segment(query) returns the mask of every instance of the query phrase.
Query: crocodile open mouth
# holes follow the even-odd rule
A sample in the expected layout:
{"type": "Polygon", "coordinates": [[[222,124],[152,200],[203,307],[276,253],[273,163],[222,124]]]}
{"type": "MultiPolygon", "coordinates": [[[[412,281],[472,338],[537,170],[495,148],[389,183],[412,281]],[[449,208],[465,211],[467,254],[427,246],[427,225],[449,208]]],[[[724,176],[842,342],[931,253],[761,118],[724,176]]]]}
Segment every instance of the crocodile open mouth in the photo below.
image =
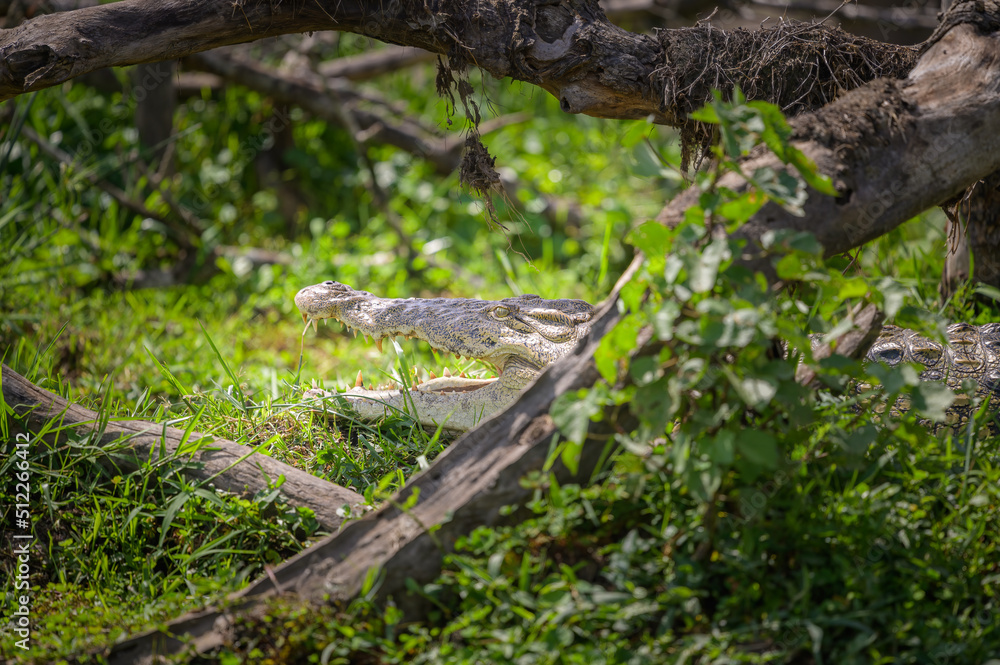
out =
{"type": "Polygon", "coordinates": [[[331,280],[299,290],[294,300],[306,324],[316,327],[319,320],[333,319],[341,323],[349,334],[373,341],[381,353],[388,337],[399,353],[398,337],[426,341],[439,358],[451,355],[460,360],[474,361],[496,370],[495,378],[475,378],[447,370],[413,373],[401,356],[399,374],[385,390],[366,385],[360,371],[354,385],[335,395],[317,388],[306,391],[306,399],[341,397],[362,420],[376,420],[393,412],[406,411],[424,425],[466,431],[486,417],[510,405],[546,366],[569,352],[588,331],[594,308],[584,301],[564,299],[548,300],[529,294],[494,301],[463,298],[382,298],[331,280]]]}
{"type": "MultiPolygon", "coordinates": [[[[446,393],[469,393],[486,387],[496,382],[503,373],[505,362],[496,364],[480,359],[464,357],[490,366],[497,375],[492,377],[469,377],[464,370],[454,375],[448,367],[439,370],[440,376],[431,370],[427,370],[427,378],[419,380],[420,368],[413,368],[415,375],[410,382],[409,389],[423,392],[446,393]]],[[[318,322],[337,321],[345,332],[357,338],[360,332],[346,323],[330,317],[310,317],[305,313],[301,315],[306,326],[303,332],[303,337],[311,325],[314,331],[318,333],[318,322]]],[[[383,344],[386,339],[391,339],[398,348],[397,337],[403,337],[408,340],[422,339],[420,336],[398,332],[391,332],[383,336],[372,338],[379,352],[383,352],[383,344]]],[[[399,378],[393,378],[390,382],[377,385],[370,383],[366,390],[372,391],[400,390],[402,382],[399,378]]],[[[366,388],[362,371],[359,370],[353,386],[347,385],[344,390],[349,391],[366,388]]],[[[450,354],[458,360],[464,360],[462,355],[437,347],[428,340],[422,340],[427,342],[432,350],[443,356],[450,354]]],[[[368,344],[370,338],[361,331],[362,339],[368,344]]]]}

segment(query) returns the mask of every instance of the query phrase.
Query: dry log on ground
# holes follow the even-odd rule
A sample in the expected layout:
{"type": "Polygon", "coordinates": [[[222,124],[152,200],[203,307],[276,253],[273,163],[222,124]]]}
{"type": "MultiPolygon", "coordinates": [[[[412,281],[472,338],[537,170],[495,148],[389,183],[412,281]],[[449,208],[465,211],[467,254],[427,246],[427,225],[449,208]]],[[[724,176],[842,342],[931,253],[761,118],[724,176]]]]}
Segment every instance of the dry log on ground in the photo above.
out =
{"type": "Polygon", "coordinates": [[[366,503],[361,495],[256,452],[252,448],[218,437],[182,430],[159,423],[132,420],[103,422],[101,414],[72,403],[33,384],[4,364],[2,368],[2,391],[4,402],[31,431],[39,431],[52,421],[58,422],[57,428],[46,440],[55,446],[62,431],[68,428],[85,433],[93,433],[95,445],[109,448],[112,452],[102,463],[114,473],[131,472],[150,460],[160,459],[161,450],[173,456],[181,445],[191,445],[205,437],[211,441],[189,456],[180,456],[184,461],[197,463],[184,466],[183,473],[193,480],[210,480],[217,489],[237,494],[256,493],[265,490],[282,476],[286,479],[280,490],[287,504],[312,508],[322,529],[335,532],[344,521],[339,512],[345,505],[358,509],[366,503]]]}

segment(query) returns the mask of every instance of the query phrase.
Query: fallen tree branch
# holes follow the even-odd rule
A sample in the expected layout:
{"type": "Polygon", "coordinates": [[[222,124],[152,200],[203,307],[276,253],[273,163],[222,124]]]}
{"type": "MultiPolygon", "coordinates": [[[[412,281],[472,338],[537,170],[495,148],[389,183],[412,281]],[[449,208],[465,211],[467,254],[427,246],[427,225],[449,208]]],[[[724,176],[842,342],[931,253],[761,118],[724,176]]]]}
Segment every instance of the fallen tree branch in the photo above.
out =
{"type": "MultiPolygon", "coordinates": [[[[773,273],[760,241],[766,234],[778,228],[812,232],[823,246],[827,256],[839,254],[882,235],[926,209],[941,204],[1000,167],[1000,40],[996,31],[1000,23],[1000,4],[995,0],[978,3],[967,0],[952,6],[914,69],[905,80],[880,79],[849,92],[822,109],[792,118],[793,144],[816,163],[820,173],[830,176],[839,195],[833,198],[809,189],[802,217],[773,203],[766,204],[734,236],[749,240],[742,259],[751,267],[773,273]]],[[[659,215],[660,222],[678,224],[688,208],[697,202],[698,189],[690,188],[670,202],[659,215]]],[[[785,169],[773,154],[758,149],[740,165],[745,174],[761,168],[785,169]]],[[[721,178],[718,186],[738,192],[747,190],[748,182],[735,171],[721,178]]]]}
{"type": "MultiPolygon", "coordinates": [[[[104,422],[100,414],[72,403],[33,384],[4,364],[0,375],[4,404],[13,410],[15,419],[38,432],[55,420],[58,424],[48,440],[53,446],[66,428],[93,434],[95,444],[103,448],[124,440],[128,445],[101,463],[115,473],[135,471],[150,460],[160,459],[161,451],[173,456],[181,445],[189,445],[208,435],[197,432],[190,433],[159,423],[129,420],[104,422]]],[[[310,508],[323,529],[334,532],[343,524],[342,507],[347,506],[356,509],[364,505],[365,499],[357,493],[255,452],[250,448],[219,437],[210,437],[211,443],[202,447],[189,458],[196,464],[184,466],[183,473],[191,479],[212,482],[217,489],[240,495],[265,491],[282,476],[286,479],[280,490],[285,501],[290,505],[310,508]]]]}
{"type": "Polygon", "coordinates": [[[446,174],[452,172],[459,162],[462,142],[454,139],[449,147],[444,139],[436,137],[411,119],[392,119],[387,106],[383,115],[362,107],[364,102],[371,102],[346,83],[314,76],[308,78],[301,74],[295,76],[281,75],[253,62],[237,60],[218,53],[201,53],[186,60],[194,66],[267,95],[281,103],[298,106],[314,116],[337,126],[345,126],[340,107],[350,107],[352,116],[359,130],[366,133],[368,142],[390,145],[419,156],[430,162],[438,172],[446,174]]]}
{"type": "Polygon", "coordinates": [[[912,48],[888,45],[820,25],[809,25],[792,39],[779,39],[788,24],[756,31],[721,31],[708,24],[659,32],[656,37],[630,33],[609,22],[595,0],[562,0],[556,3],[502,2],[495,0],[470,5],[460,0],[444,0],[431,6],[419,0],[399,0],[389,3],[360,0],[324,0],[292,6],[285,3],[237,3],[221,0],[125,0],[115,3],[35,18],[0,34],[0,100],[53,85],[95,69],[183,57],[212,48],[289,33],[328,29],[352,32],[449,56],[452,67],[477,66],[499,78],[507,76],[540,86],[558,98],[563,111],[612,118],[650,118],[656,122],[683,126],[689,112],[709,99],[710,88],[738,85],[745,91],[758,90],[760,97],[818,106],[816,99],[833,99],[839,86],[851,84],[836,73],[842,67],[852,70],[863,81],[878,75],[899,76],[908,71],[917,52],[912,48]],[[795,91],[804,78],[819,81],[817,97],[796,101],[802,94],[795,91]],[[746,65],[769,55],[766,72],[746,65]]]}
{"type": "Polygon", "coordinates": [[[435,57],[433,53],[419,48],[403,46],[388,46],[387,48],[339,58],[318,64],[318,73],[327,78],[344,78],[355,82],[367,80],[417,64],[431,62],[435,57]]]}

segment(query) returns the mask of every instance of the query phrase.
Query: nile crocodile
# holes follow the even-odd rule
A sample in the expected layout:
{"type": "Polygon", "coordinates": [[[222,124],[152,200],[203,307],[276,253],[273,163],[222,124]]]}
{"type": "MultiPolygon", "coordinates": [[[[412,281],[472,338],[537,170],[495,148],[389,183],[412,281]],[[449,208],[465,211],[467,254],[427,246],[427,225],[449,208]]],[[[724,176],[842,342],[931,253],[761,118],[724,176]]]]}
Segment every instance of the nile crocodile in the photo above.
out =
{"type": "Polygon", "coordinates": [[[334,393],[318,390],[307,391],[307,398],[339,396],[345,400],[362,419],[375,420],[394,410],[408,411],[422,424],[466,431],[484,418],[504,409],[546,366],[567,353],[588,333],[595,309],[583,300],[562,299],[552,300],[526,295],[494,301],[458,298],[410,299],[384,299],[333,281],[326,282],[302,289],[294,299],[306,322],[330,318],[340,321],[353,331],[375,339],[380,351],[385,337],[406,336],[428,341],[432,348],[462,357],[484,360],[496,367],[499,376],[494,379],[473,379],[448,375],[423,382],[408,390],[367,390],[361,387],[360,373],[356,386],[345,393],[334,393]]]}
{"type": "MultiPolygon", "coordinates": [[[[306,323],[333,317],[355,332],[375,339],[380,351],[385,338],[399,335],[425,340],[436,350],[490,362],[500,373],[497,379],[470,379],[448,375],[415,385],[411,390],[367,390],[361,387],[360,373],[356,387],[341,394],[312,389],[306,397],[341,397],[365,420],[377,420],[392,410],[408,411],[423,424],[457,430],[469,429],[482,419],[508,406],[545,366],[571,351],[579,340],[588,333],[595,308],[582,300],[546,300],[532,294],[495,301],[444,298],[428,299],[384,299],[330,280],[301,290],[294,299],[306,323]]],[[[957,323],[949,327],[947,346],[895,326],[885,326],[865,358],[893,366],[907,361],[925,366],[920,378],[943,381],[960,395],[948,413],[948,426],[967,421],[975,404],[964,392],[963,380],[976,380],[978,397],[1000,401],[1000,322],[978,326],[957,323]]],[[[898,401],[891,410],[905,410],[906,404],[898,401]]]]}
{"type": "MultiPolygon", "coordinates": [[[[990,323],[978,326],[958,322],[947,328],[948,345],[925,338],[914,331],[891,325],[885,326],[867,354],[866,359],[894,366],[904,362],[924,366],[919,378],[929,381],[942,381],[956,393],[956,400],[947,412],[947,421],[943,423],[922,422],[936,431],[944,427],[953,427],[965,424],[974,414],[977,402],[973,400],[963,384],[970,381],[975,383],[975,394],[979,403],[988,398],[995,408],[1000,402],[1000,323],[990,323]]],[[[896,413],[906,410],[909,405],[902,397],[891,409],[896,413]]],[[[987,428],[995,434],[999,430],[994,423],[987,428]]]]}

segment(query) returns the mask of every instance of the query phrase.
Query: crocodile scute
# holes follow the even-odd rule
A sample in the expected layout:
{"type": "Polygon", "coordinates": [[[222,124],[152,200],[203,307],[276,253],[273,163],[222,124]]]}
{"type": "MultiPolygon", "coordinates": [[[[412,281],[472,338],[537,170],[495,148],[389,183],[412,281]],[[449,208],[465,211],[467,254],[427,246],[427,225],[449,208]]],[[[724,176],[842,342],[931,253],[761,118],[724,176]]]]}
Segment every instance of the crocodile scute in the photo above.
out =
{"type": "MultiPolygon", "coordinates": [[[[868,361],[883,363],[891,367],[906,363],[924,366],[919,376],[922,380],[943,382],[956,393],[956,400],[947,411],[947,422],[935,423],[924,420],[923,424],[936,431],[965,426],[974,415],[978,405],[988,398],[994,407],[1000,404],[1000,323],[989,323],[979,326],[956,322],[947,327],[947,345],[922,336],[917,332],[892,325],[885,326],[866,356],[868,361]],[[974,387],[974,396],[968,390],[970,382],[974,387]]],[[[901,398],[890,410],[897,415],[908,408],[906,400],[901,398]]],[[[987,428],[990,433],[998,433],[998,428],[994,423],[987,428]]]]}

